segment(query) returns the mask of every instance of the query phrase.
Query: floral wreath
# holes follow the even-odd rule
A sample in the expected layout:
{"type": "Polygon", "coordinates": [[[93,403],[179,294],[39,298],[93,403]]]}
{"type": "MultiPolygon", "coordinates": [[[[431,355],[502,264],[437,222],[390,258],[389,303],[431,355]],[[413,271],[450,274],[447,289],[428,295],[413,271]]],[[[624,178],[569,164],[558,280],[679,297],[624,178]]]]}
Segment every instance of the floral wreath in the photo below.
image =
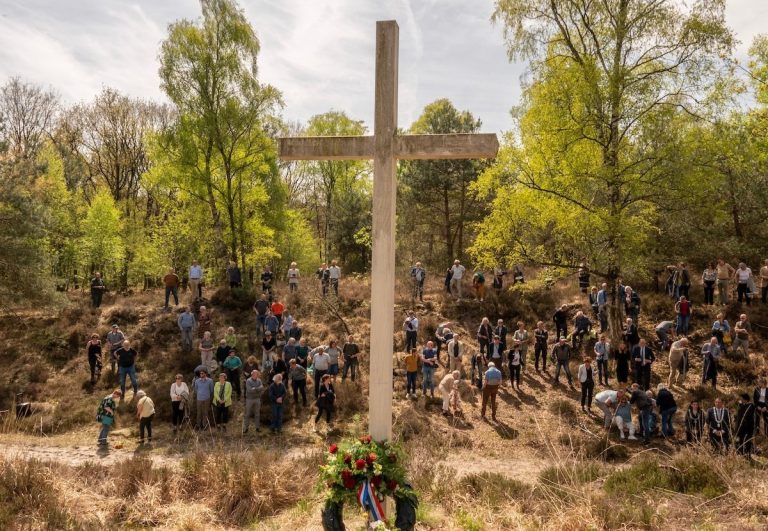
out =
{"type": "Polygon", "coordinates": [[[415,493],[406,480],[406,472],[404,464],[404,452],[399,445],[389,442],[378,443],[368,434],[357,439],[342,441],[338,444],[331,444],[326,455],[325,464],[320,467],[321,472],[320,477],[321,486],[327,488],[326,503],[340,505],[348,501],[359,505],[368,512],[370,522],[374,524],[385,521],[381,503],[387,495],[396,499],[415,499],[415,493]]]}

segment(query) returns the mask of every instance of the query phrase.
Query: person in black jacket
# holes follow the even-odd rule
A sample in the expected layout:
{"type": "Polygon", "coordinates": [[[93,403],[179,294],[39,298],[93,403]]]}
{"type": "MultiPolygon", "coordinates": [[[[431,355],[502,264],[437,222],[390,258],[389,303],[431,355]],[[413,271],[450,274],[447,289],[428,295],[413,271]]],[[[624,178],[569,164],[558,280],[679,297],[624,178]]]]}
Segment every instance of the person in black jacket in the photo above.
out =
{"type": "Polygon", "coordinates": [[[630,403],[637,407],[639,414],[640,424],[643,435],[643,443],[646,445],[650,444],[650,427],[652,423],[653,408],[653,404],[646,393],[637,383],[633,383],[631,387],[632,391],[630,399],[630,403]]]}
{"type": "Polygon", "coordinates": [[[673,417],[677,410],[677,405],[673,395],[669,389],[663,384],[658,384],[657,391],[656,402],[661,418],[661,431],[663,436],[668,437],[674,437],[673,417]]]}
{"type": "Polygon", "coordinates": [[[685,419],[686,437],[686,442],[697,444],[701,442],[704,429],[704,420],[705,414],[701,409],[697,400],[693,400],[690,404],[686,413],[685,419]]]}
{"type": "Polygon", "coordinates": [[[331,380],[331,376],[327,374],[322,376],[322,378],[316,405],[317,403],[318,411],[314,421],[316,426],[322,416],[324,411],[326,415],[326,422],[330,425],[332,412],[333,412],[336,395],[331,380]]]}
{"type": "Polygon", "coordinates": [[[538,373],[539,369],[539,361],[541,358],[542,366],[542,370],[546,372],[547,348],[548,332],[544,326],[543,321],[539,321],[534,332],[535,342],[534,346],[535,368],[538,373]]]}
{"type": "Polygon", "coordinates": [[[559,309],[555,311],[552,318],[555,324],[556,330],[556,341],[559,341],[560,337],[567,337],[567,322],[568,318],[567,305],[563,304],[559,309]]]}
{"type": "Polygon", "coordinates": [[[626,318],[626,325],[623,332],[623,338],[626,344],[631,348],[637,345],[640,339],[637,327],[632,318],[626,318]]]}
{"type": "Polygon", "coordinates": [[[749,393],[743,393],[740,397],[741,399],[737,410],[735,422],[736,430],[736,448],[739,453],[746,456],[750,456],[754,449],[755,423],[755,407],[750,398],[749,393]]]}
{"type": "Polygon", "coordinates": [[[639,343],[632,350],[632,356],[635,374],[635,383],[638,383],[643,389],[647,390],[650,388],[651,374],[651,365],[655,360],[655,356],[652,350],[646,343],[645,339],[640,339],[639,343]]]}
{"type": "Polygon", "coordinates": [[[710,408],[707,414],[707,424],[709,432],[709,440],[713,447],[717,451],[728,450],[731,439],[731,422],[729,410],[724,407],[721,398],[716,398],[714,407],[710,408]]]}
{"type": "Polygon", "coordinates": [[[759,424],[762,419],[764,434],[768,436],[768,379],[764,378],[760,378],[759,384],[755,389],[753,395],[753,400],[756,412],[755,415],[755,424],[756,432],[759,431],[759,424]]]}

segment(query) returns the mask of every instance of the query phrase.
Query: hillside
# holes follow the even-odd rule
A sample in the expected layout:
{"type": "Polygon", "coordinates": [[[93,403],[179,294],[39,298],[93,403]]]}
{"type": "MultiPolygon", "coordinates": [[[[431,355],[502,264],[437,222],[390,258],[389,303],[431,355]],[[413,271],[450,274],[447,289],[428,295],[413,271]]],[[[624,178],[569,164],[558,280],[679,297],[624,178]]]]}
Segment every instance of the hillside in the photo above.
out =
{"type": "MultiPolygon", "coordinates": [[[[274,437],[266,430],[253,437],[238,434],[243,404],[234,404],[235,419],[226,435],[187,433],[175,440],[171,432],[168,388],[175,373],[181,372],[189,382],[200,355],[181,353],[175,312],[163,312],[160,291],[109,297],[100,310],[91,310],[83,294],[72,294],[63,309],[5,313],[0,319],[0,360],[7,369],[0,379],[0,407],[2,411],[0,502],[0,525],[5,528],[102,528],[116,525],[194,529],[254,527],[261,529],[319,529],[320,494],[313,487],[325,444],[366,431],[367,358],[359,382],[338,383],[337,421],[332,430],[312,431],[312,411],[287,408],[284,434],[274,437]],[[83,348],[91,331],[103,335],[112,323],[118,322],[139,352],[139,386],[154,398],[157,410],[153,445],[137,446],[138,425],[131,419],[132,392],[121,409],[109,452],[98,452],[95,443],[98,430],[93,418],[98,400],[117,384],[107,366],[101,380],[92,387],[83,348]],[[16,394],[33,404],[34,414],[17,421],[8,411],[16,394]]],[[[466,381],[462,381],[463,417],[443,418],[440,398],[406,400],[402,358],[403,332],[396,332],[395,436],[409,452],[411,477],[421,497],[418,529],[461,529],[542,528],[547,529],[634,528],[764,529],[768,524],[766,473],[739,456],[713,456],[708,447],[686,448],[679,440],[684,409],[692,396],[700,397],[708,408],[716,393],[698,386],[702,362],[694,355],[686,389],[674,388],[678,404],[676,441],[653,440],[651,448],[604,437],[600,418],[580,413],[579,392],[552,384],[549,377],[526,367],[520,392],[503,387],[497,424],[479,418],[480,396],[466,381]]],[[[430,285],[424,303],[414,307],[421,321],[420,342],[432,338],[438,322],[451,321],[471,350],[477,350],[474,334],[481,317],[503,318],[508,325],[521,318],[531,327],[539,318],[549,323],[553,308],[565,302],[575,311],[585,298],[568,279],[550,289],[529,285],[485,302],[448,300],[437,285],[430,285]]],[[[368,280],[360,278],[343,282],[339,302],[321,300],[310,286],[285,304],[299,321],[311,346],[350,331],[356,335],[364,353],[368,352],[368,280]]],[[[764,351],[768,313],[764,307],[747,307],[756,333],[749,362],[724,361],[717,394],[733,409],[739,392],[752,389],[756,375],[768,372],[764,351]]],[[[252,296],[234,296],[223,288],[209,297],[216,340],[232,325],[251,352],[255,346],[252,296]]],[[[671,300],[642,290],[641,336],[652,337],[654,323],[673,316],[671,300]]],[[[714,310],[696,308],[691,326],[694,345],[708,337],[714,310]]],[[[394,309],[397,324],[411,304],[402,285],[394,309]]],[[[654,366],[653,382],[666,381],[668,366],[663,356],[654,366]]],[[[348,524],[361,522],[356,510],[347,508],[348,524]]],[[[725,309],[732,324],[740,311],[734,304],[725,309]]],[[[438,383],[446,368],[440,368],[435,379],[438,383]]],[[[762,435],[757,442],[760,448],[768,442],[762,435]]],[[[469,374],[469,359],[465,355],[464,370],[469,374]]],[[[264,405],[262,423],[270,415],[264,405]]],[[[579,360],[571,361],[574,375],[579,360]]]]}

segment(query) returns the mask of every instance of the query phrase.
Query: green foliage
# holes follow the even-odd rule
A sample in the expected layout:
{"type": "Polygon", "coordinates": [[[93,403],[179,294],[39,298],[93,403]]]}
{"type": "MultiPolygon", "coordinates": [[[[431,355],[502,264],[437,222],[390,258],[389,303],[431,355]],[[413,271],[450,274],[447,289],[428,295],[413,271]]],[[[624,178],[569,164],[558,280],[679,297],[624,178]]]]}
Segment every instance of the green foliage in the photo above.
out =
{"type": "Polygon", "coordinates": [[[123,225],[120,213],[111,194],[106,190],[97,193],[91,200],[90,204],[86,209],[81,225],[82,231],[82,236],[79,247],[81,261],[91,265],[93,269],[102,271],[105,280],[115,277],[125,257],[125,245],[121,234],[123,225]]]}
{"type": "Polygon", "coordinates": [[[679,456],[668,466],[660,466],[657,460],[643,460],[629,467],[611,473],[605,480],[604,489],[610,494],[626,496],[637,496],[646,491],[659,488],[685,494],[700,495],[706,498],[714,498],[726,492],[728,487],[722,477],[706,459],[691,460],[679,456]]]}

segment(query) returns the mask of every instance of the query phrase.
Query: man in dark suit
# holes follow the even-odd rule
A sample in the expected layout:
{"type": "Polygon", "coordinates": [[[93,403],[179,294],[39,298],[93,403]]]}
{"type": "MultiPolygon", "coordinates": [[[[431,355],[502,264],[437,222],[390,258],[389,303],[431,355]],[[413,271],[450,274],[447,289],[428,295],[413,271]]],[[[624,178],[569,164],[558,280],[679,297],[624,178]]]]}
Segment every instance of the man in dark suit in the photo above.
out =
{"type": "MultiPolygon", "coordinates": [[[[507,343],[508,329],[504,324],[503,319],[498,319],[497,325],[493,330],[493,334],[500,337],[499,338],[502,350],[506,350],[507,343]]],[[[499,367],[497,364],[497,368],[499,367]]]]}
{"type": "Polygon", "coordinates": [[[709,432],[709,439],[715,450],[723,450],[727,451],[729,447],[731,438],[731,422],[729,410],[724,407],[721,398],[716,398],[714,407],[709,409],[706,419],[709,432]]]}
{"type": "Polygon", "coordinates": [[[655,360],[655,356],[652,350],[646,343],[645,339],[640,339],[639,343],[632,349],[632,355],[635,371],[635,383],[637,383],[645,390],[650,389],[651,375],[651,365],[655,360]]]}

